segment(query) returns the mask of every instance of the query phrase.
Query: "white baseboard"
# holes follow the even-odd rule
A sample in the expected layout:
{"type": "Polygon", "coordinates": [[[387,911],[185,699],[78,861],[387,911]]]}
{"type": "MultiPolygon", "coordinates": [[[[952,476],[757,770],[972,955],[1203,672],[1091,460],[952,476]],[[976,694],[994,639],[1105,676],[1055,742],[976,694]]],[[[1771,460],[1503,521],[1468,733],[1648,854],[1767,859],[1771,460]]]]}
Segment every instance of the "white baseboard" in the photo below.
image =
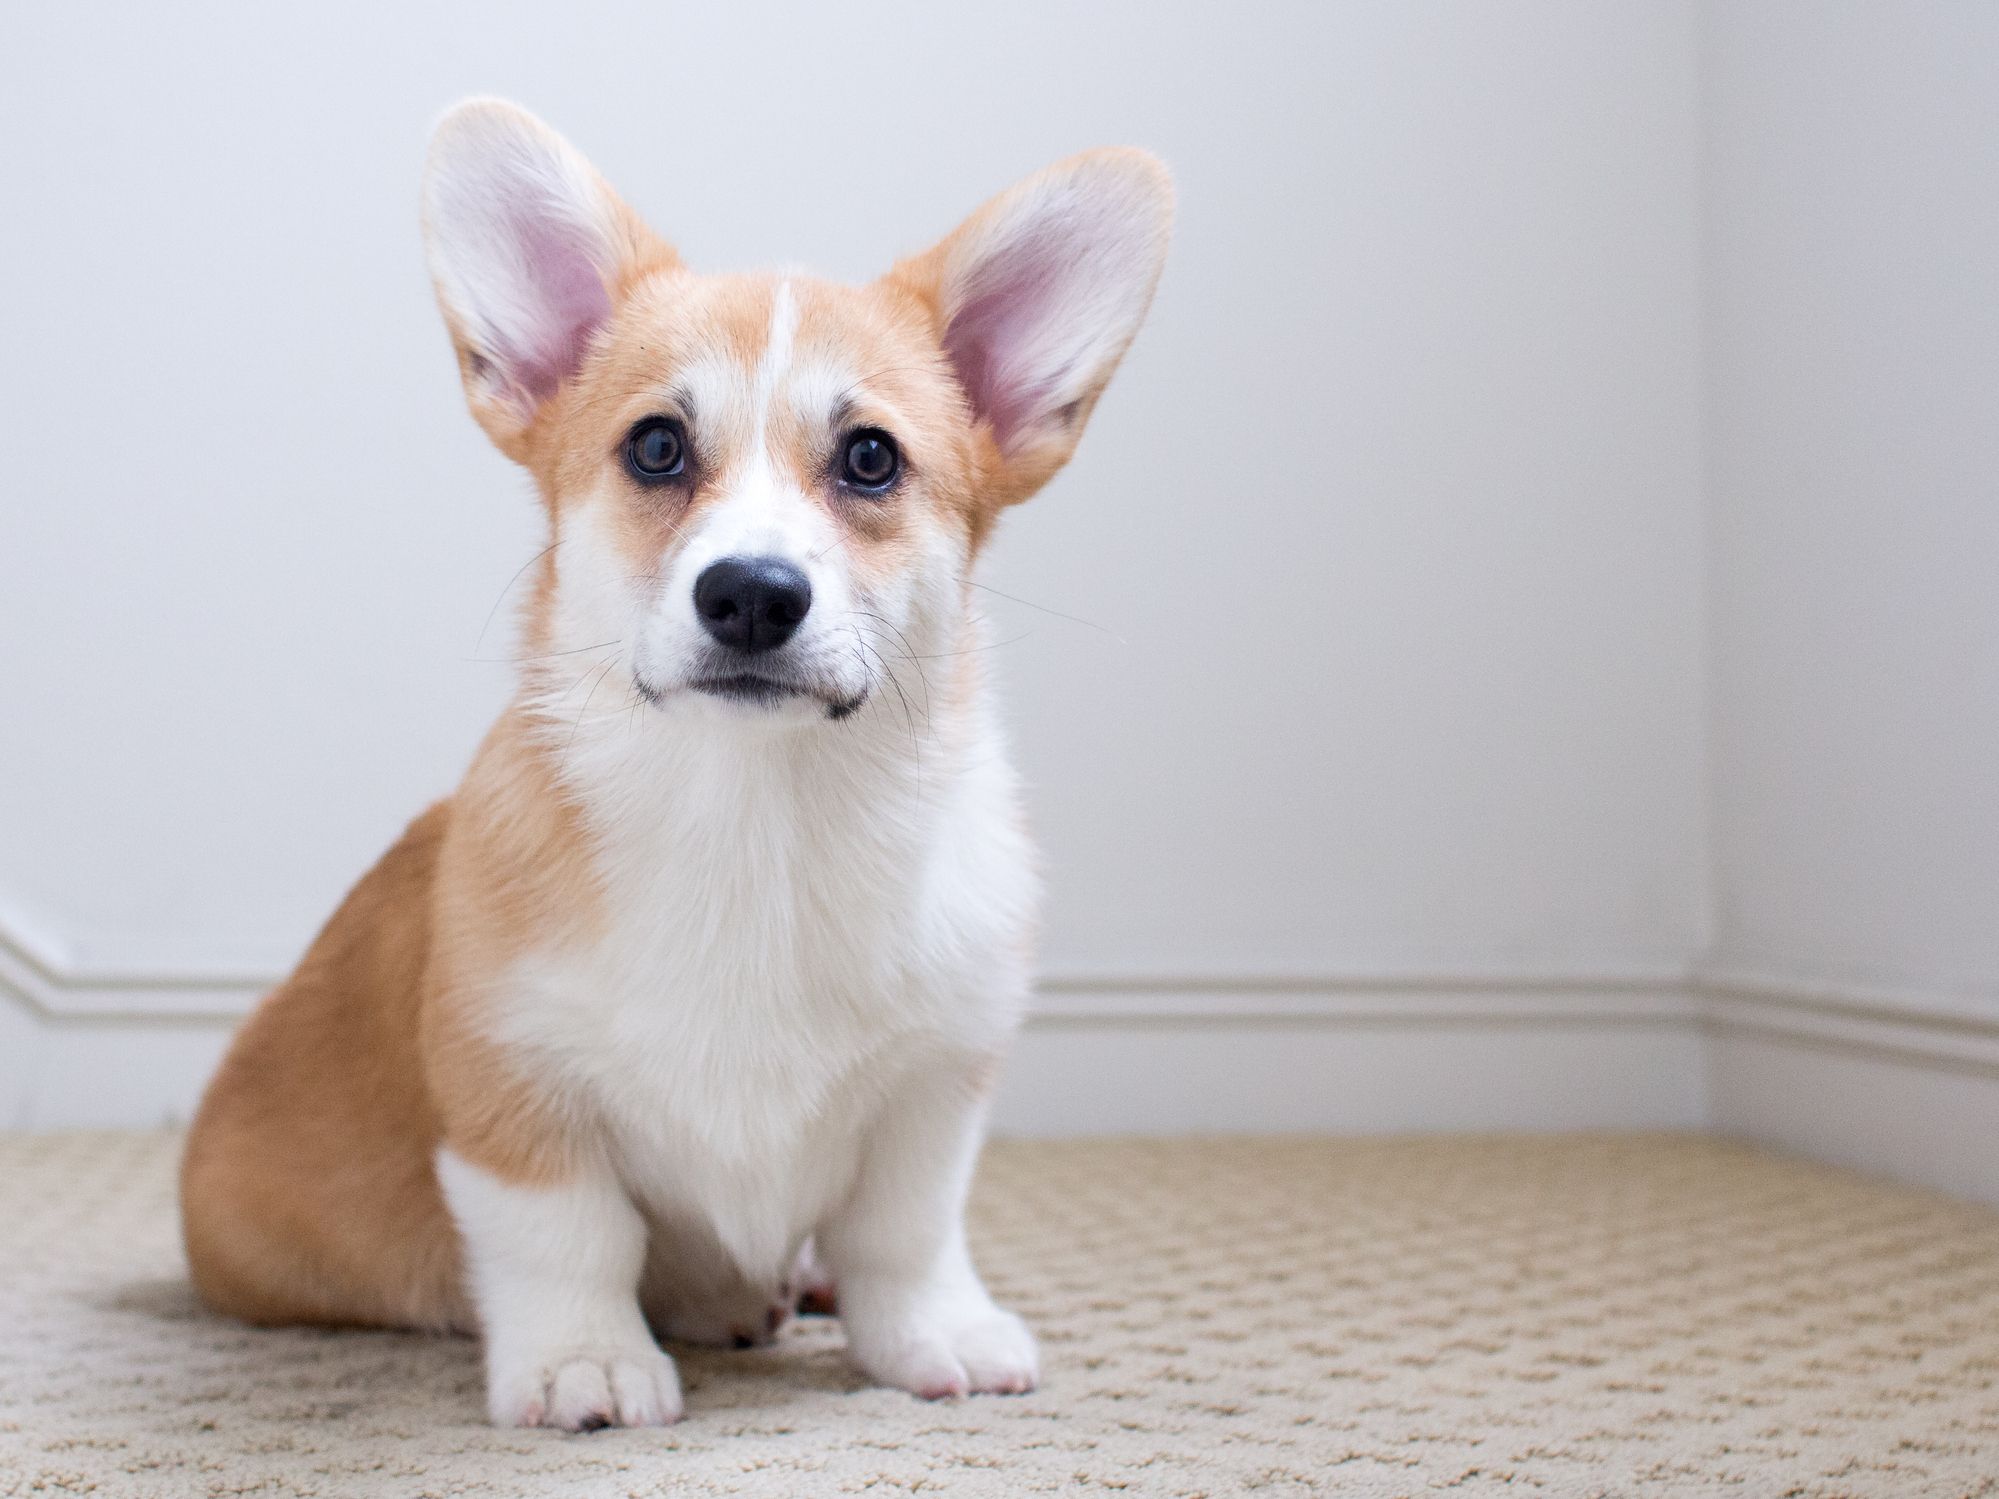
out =
{"type": "Polygon", "coordinates": [[[1710,1128],[1831,1161],[1999,1205],[1999,1011],[1971,1004],[1962,996],[1931,997],[1915,991],[1849,987],[1820,980],[1789,980],[1732,970],[1711,972],[1701,979],[1702,1025],[1708,1033],[1710,1128]]]}
{"type": "Polygon", "coordinates": [[[1847,1047],[1752,1032],[1730,1034],[1710,1055],[1713,1130],[1780,1147],[1802,1155],[1911,1182],[1999,1206],[1999,1072],[1953,1069],[1847,1047]]]}
{"type": "MultiPolygon", "coordinates": [[[[1040,997],[1010,1064],[995,1116],[996,1130],[1018,1134],[1621,1128],[1697,1128],[1704,1118],[1704,1073],[1693,998],[1678,988],[1642,980],[1418,982],[1398,979],[1341,981],[1313,990],[1286,979],[1223,989],[1200,984],[1113,988],[1096,979],[1059,981],[1040,997]]],[[[0,1001],[0,1124],[14,1127],[149,1126],[186,1120],[233,1029],[235,1015],[170,1014],[154,995],[142,1013],[45,1014],[0,1001]]]]}
{"type": "MultiPolygon", "coordinates": [[[[1712,1128],[1999,1203],[1999,1011],[1970,996],[1941,997],[1712,970],[1695,975],[1053,975],[1046,979],[996,1105],[995,1128],[1011,1134],[1712,1128]]],[[[61,946],[0,915],[0,1127],[147,1126],[186,1120],[235,1023],[274,976],[254,965],[79,962],[61,946]]]]}
{"type": "Polygon", "coordinates": [[[1213,1131],[1339,1132],[1699,1127],[1704,1117],[1704,1068],[1692,997],[1681,986],[1650,980],[1485,980],[1299,982],[1241,981],[1235,988],[1049,985],[1017,1048],[994,1115],[1002,1132],[1039,1135],[1213,1131]]]}
{"type": "Polygon", "coordinates": [[[0,994],[45,1019],[157,1020],[180,1024],[198,1020],[229,1021],[240,1017],[288,970],[298,954],[269,953],[249,962],[190,962],[178,955],[142,954],[107,960],[100,954],[86,952],[15,907],[0,904],[0,994]]]}

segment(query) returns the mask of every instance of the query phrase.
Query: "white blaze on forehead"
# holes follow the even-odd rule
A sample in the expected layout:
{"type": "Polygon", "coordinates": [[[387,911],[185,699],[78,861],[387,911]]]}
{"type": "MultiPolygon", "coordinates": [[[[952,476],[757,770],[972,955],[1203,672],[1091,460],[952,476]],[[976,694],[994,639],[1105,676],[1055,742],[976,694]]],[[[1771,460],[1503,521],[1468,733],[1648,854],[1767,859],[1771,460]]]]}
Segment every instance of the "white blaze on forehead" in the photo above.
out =
{"type": "Polygon", "coordinates": [[[771,314],[764,349],[755,374],[753,392],[755,412],[755,442],[760,448],[765,441],[769,411],[778,389],[791,364],[798,321],[798,312],[790,281],[779,281],[773,296],[771,314]]]}
{"type": "Polygon", "coordinates": [[[756,446],[768,448],[770,414],[780,403],[808,434],[819,431],[844,400],[852,396],[859,384],[853,363],[821,347],[802,360],[796,344],[801,314],[792,281],[784,280],[774,290],[765,344],[750,383],[756,446]]]}

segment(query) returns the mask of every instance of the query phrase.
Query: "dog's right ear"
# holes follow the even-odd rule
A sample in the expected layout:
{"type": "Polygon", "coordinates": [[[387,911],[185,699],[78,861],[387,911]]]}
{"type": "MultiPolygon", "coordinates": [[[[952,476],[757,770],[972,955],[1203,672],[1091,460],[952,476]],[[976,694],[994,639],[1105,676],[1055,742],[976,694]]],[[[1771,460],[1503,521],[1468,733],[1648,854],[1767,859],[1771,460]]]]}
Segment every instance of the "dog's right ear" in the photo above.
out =
{"type": "Polygon", "coordinates": [[[423,181],[422,216],[428,266],[455,346],[471,412],[504,453],[525,462],[536,418],[553,395],[574,375],[625,288],[640,274],[677,265],[677,256],[618,198],[583,157],[533,115],[501,99],[470,99],[447,111],[433,132],[423,181]]]}

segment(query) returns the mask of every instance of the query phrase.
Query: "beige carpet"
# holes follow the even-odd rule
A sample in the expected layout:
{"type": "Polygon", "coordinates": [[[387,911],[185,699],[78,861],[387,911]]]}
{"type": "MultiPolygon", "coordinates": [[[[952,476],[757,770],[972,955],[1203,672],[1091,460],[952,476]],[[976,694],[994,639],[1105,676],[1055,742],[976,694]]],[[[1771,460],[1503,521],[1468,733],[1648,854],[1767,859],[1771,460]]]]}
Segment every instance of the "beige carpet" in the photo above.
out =
{"type": "Polygon", "coordinates": [[[937,1406],[861,1386],[842,1366],[834,1323],[805,1321],[775,1350],[684,1357],[690,1417],[674,1430],[583,1435],[492,1431],[482,1424],[473,1344],[400,1335],[254,1332],[207,1317],[185,1288],[172,1211],[172,1138],[71,1135],[0,1138],[0,1495],[928,1495],[1125,1494],[1930,1496],[1999,1494],[1999,1215],[1710,1140],[1651,1137],[996,1145],[982,1168],[975,1231],[991,1281],[1043,1335],[1047,1382],[1035,1395],[937,1406]]]}

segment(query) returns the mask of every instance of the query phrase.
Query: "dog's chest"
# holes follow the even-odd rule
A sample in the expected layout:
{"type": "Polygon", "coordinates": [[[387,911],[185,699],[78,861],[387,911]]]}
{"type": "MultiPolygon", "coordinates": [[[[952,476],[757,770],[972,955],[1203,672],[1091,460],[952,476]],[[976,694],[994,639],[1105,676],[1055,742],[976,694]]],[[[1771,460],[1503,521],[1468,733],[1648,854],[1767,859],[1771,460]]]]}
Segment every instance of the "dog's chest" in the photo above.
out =
{"type": "Polygon", "coordinates": [[[572,975],[591,996],[593,1043],[577,1064],[590,1106],[603,1121],[629,1188],[657,1212],[704,1222],[739,1265],[765,1270],[788,1258],[797,1234],[826,1207],[825,1189],[850,1179],[864,1101],[879,1097],[924,1030],[917,985],[870,951],[863,930],[871,913],[852,908],[855,926],[840,930],[768,898],[751,904],[712,904],[673,941],[641,921],[623,920],[594,952],[574,960],[572,975]]]}
{"type": "Polygon", "coordinates": [[[700,1221],[741,1267],[774,1270],[851,1182],[868,1123],[910,1069],[942,1054],[995,1048],[1011,1023],[1031,880],[1006,781],[953,787],[949,799],[919,807],[886,795],[842,799],[814,786],[709,784],[701,797],[676,799],[646,822],[607,831],[601,855],[608,900],[590,939],[537,955],[524,969],[523,1040],[606,1129],[630,1189],[659,1213],[700,1221]]]}

